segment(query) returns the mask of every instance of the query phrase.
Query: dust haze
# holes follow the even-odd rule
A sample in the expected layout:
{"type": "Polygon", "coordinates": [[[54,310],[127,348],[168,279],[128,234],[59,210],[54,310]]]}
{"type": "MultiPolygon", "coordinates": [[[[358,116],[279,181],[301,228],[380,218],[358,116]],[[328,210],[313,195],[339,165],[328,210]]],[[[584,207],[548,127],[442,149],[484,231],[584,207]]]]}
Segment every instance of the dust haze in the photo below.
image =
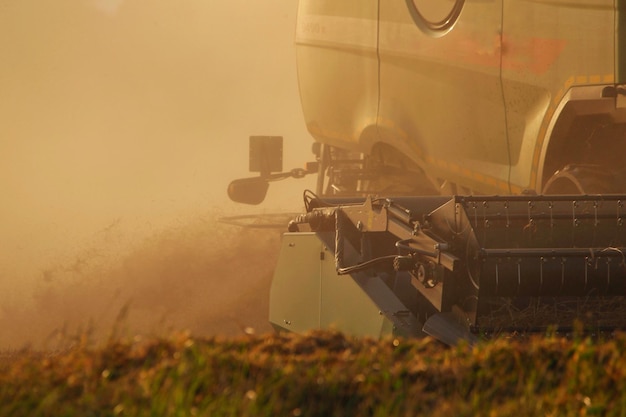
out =
{"type": "Polygon", "coordinates": [[[225,191],[229,180],[247,175],[247,138],[254,133],[285,136],[285,169],[302,166],[309,158],[310,138],[303,125],[298,96],[293,39],[297,1],[265,0],[261,2],[188,0],[0,0],[0,191],[0,348],[14,348],[26,344],[50,343],[53,338],[89,328],[98,338],[113,331],[155,333],[187,329],[198,334],[234,334],[249,326],[267,332],[267,294],[281,230],[263,231],[220,224],[216,219],[228,214],[300,210],[300,192],[312,183],[305,180],[271,186],[267,203],[263,207],[247,208],[228,203],[225,191]]]}

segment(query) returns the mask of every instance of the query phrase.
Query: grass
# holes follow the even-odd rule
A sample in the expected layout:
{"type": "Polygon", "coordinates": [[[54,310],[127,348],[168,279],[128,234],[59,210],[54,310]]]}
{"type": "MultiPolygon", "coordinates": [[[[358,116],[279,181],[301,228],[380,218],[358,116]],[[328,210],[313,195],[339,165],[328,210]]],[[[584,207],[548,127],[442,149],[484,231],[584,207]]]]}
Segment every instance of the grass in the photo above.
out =
{"type": "Polygon", "coordinates": [[[393,339],[380,340],[356,339],[334,332],[316,332],[306,335],[276,334],[225,339],[217,338],[197,339],[185,334],[177,334],[167,338],[112,340],[100,348],[83,341],[61,352],[45,353],[28,350],[7,354],[0,362],[0,416],[420,416],[549,416],[626,415],[626,336],[621,334],[601,342],[586,338],[534,337],[523,340],[500,339],[470,347],[463,345],[449,349],[428,338],[419,340],[393,339]]]}

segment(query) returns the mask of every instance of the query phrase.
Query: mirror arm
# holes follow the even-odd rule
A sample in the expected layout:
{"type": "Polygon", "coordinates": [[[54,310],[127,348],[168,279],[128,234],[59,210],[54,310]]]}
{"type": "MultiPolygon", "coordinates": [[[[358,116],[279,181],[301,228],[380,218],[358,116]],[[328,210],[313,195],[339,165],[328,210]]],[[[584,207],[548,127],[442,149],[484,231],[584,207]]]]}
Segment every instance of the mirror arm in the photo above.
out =
{"type": "Polygon", "coordinates": [[[300,168],[296,168],[289,171],[273,174],[262,176],[262,178],[268,181],[276,181],[285,179],[290,178],[303,178],[307,175],[312,174],[316,174],[318,171],[308,171],[304,169],[300,168]]]}
{"type": "Polygon", "coordinates": [[[270,182],[291,178],[302,178],[307,175],[317,173],[318,170],[297,168],[286,172],[271,174],[263,174],[259,176],[232,180],[228,187],[227,192],[231,200],[246,204],[260,204],[265,198],[270,182]]]}

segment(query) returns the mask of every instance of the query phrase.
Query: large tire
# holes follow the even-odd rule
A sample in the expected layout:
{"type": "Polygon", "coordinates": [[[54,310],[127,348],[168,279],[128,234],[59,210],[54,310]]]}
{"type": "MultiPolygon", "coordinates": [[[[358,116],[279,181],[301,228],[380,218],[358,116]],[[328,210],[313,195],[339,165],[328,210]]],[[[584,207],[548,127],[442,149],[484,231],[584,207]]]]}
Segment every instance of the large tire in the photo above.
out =
{"type": "Polygon", "coordinates": [[[559,195],[568,194],[574,195],[581,194],[605,194],[617,192],[615,177],[613,173],[605,170],[602,166],[596,165],[568,165],[563,168],[555,172],[551,178],[546,183],[543,188],[543,194],[550,195],[561,194],[559,195]]]}

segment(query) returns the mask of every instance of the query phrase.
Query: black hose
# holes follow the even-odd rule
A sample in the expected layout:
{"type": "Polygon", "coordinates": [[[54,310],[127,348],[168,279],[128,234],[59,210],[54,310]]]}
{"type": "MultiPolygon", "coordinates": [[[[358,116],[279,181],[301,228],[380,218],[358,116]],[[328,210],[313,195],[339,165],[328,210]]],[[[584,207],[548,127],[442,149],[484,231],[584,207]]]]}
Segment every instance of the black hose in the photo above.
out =
{"type": "Polygon", "coordinates": [[[380,264],[386,263],[390,261],[392,262],[399,256],[395,255],[388,255],[381,257],[377,258],[348,267],[338,268],[336,272],[340,275],[343,275],[361,271],[371,268],[380,264]]]}

